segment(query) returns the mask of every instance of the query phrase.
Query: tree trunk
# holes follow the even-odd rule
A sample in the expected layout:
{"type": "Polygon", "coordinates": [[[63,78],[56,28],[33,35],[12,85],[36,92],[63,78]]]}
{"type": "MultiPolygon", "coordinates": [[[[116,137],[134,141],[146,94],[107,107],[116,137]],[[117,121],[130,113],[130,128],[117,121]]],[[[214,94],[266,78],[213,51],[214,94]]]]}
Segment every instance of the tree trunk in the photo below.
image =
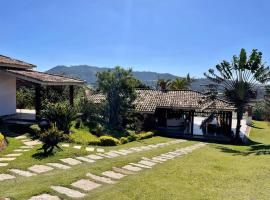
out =
{"type": "Polygon", "coordinates": [[[236,131],[235,138],[235,142],[239,143],[243,141],[241,139],[240,136],[241,120],[242,120],[244,111],[244,110],[243,108],[239,108],[237,112],[237,122],[236,131]]]}

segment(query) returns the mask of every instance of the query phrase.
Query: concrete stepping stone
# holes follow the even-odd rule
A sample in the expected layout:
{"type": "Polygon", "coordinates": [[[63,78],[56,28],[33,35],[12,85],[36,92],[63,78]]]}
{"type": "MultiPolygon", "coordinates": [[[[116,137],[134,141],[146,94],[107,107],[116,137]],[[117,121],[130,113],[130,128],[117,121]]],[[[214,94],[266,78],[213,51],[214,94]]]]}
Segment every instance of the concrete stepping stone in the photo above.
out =
{"type": "Polygon", "coordinates": [[[123,169],[131,171],[136,172],[143,170],[141,168],[130,165],[126,165],[121,168],[123,169]]]}
{"type": "Polygon", "coordinates": [[[60,159],[61,161],[68,164],[73,166],[76,165],[81,164],[81,161],[71,158],[63,158],[65,159],[60,159]]]}
{"type": "Polygon", "coordinates": [[[109,178],[95,175],[90,173],[88,173],[85,175],[96,181],[103,183],[111,184],[115,184],[116,182],[109,178]]]}
{"type": "Polygon", "coordinates": [[[141,160],[141,161],[137,163],[141,164],[146,165],[151,167],[155,165],[156,165],[156,163],[145,160],[141,160]]]}
{"type": "Polygon", "coordinates": [[[126,175],[112,171],[106,171],[101,174],[110,178],[116,179],[120,179],[126,176],[126,175]]]}
{"type": "Polygon", "coordinates": [[[13,179],[17,178],[16,177],[9,174],[0,174],[0,181],[8,180],[13,179]]]}
{"type": "Polygon", "coordinates": [[[104,154],[112,157],[112,158],[117,157],[120,155],[112,152],[109,152],[104,154]]]}
{"type": "Polygon", "coordinates": [[[33,146],[38,145],[43,143],[38,140],[34,140],[32,141],[25,142],[23,143],[27,146],[33,146]]]}
{"type": "Polygon", "coordinates": [[[21,176],[30,177],[36,175],[36,174],[31,172],[17,169],[10,169],[9,171],[19,175],[21,176]]]}
{"type": "Polygon", "coordinates": [[[0,163],[0,167],[4,167],[8,165],[10,163],[0,163]]]}
{"type": "Polygon", "coordinates": [[[168,160],[163,158],[157,157],[153,157],[152,160],[155,161],[159,161],[164,162],[168,160]]]}
{"type": "Polygon", "coordinates": [[[85,196],[85,194],[80,192],[76,190],[71,189],[66,187],[60,186],[51,186],[51,190],[52,189],[57,192],[65,195],[71,198],[81,198],[85,196]]]}
{"type": "Polygon", "coordinates": [[[27,139],[27,137],[23,135],[19,136],[15,137],[15,138],[20,140],[23,139],[27,139]]]}
{"type": "Polygon", "coordinates": [[[53,170],[54,168],[44,165],[35,165],[30,167],[29,166],[28,170],[33,172],[36,173],[43,173],[53,170]]]}
{"type": "Polygon", "coordinates": [[[13,158],[0,158],[0,161],[12,161],[16,159],[17,158],[11,157],[13,158]]]}
{"type": "Polygon", "coordinates": [[[80,189],[86,191],[90,191],[101,186],[101,184],[96,183],[92,181],[86,179],[83,179],[79,180],[71,184],[72,186],[80,189]]]}
{"type": "Polygon", "coordinates": [[[113,171],[127,175],[132,175],[136,173],[134,171],[130,171],[122,168],[115,167],[111,168],[113,169],[113,171]]]}
{"type": "Polygon", "coordinates": [[[96,160],[103,159],[103,157],[93,154],[92,154],[85,157],[96,160]]]}
{"type": "Polygon", "coordinates": [[[7,157],[17,157],[22,155],[22,153],[13,153],[15,154],[10,154],[4,155],[7,157]]]}
{"type": "Polygon", "coordinates": [[[123,152],[117,151],[111,151],[109,152],[114,153],[120,155],[126,155],[128,154],[123,152]]]}
{"type": "Polygon", "coordinates": [[[61,144],[62,147],[69,147],[71,145],[67,144],[61,144]]]}
{"type": "Polygon", "coordinates": [[[94,163],[96,161],[85,157],[76,157],[76,159],[86,162],[90,163],[94,163]]]}
{"type": "Polygon", "coordinates": [[[62,169],[69,169],[72,167],[63,164],[57,163],[47,163],[47,165],[57,168],[62,169]]]}
{"type": "Polygon", "coordinates": [[[31,150],[29,149],[16,149],[12,151],[16,152],[26,152],[31,150]]]}
{"type": "Polygon", "coordinates": [[[74,149],[81,149],[81,146],[77,145],[78,146],[73,146],[74,149]]]}
{"type": "Polygon", "coordinates": [[[106,151],[105,150],[101,148],[97,148],[96,150],[98,153],[102,153],[106,151]]]}
{"type": "Polygon", "coordinates": [[[101,153],[97,153],[96,155],[107,158],[113,158],[113,157],[106,154],[101,153]]]}
{"type": "Polygon", "coordinates": [[[34,147],[30,146],[22,146],[19,148],[24,149],[32,149],[34,147]]]}
{"type": "Polygon", "coordinates": [[[53,196],[49,194],[43,194],[35,196],[34,196],[27,200],[62,200],[57,196],[53,196]]]}
{"type": "Polygon", "coordinates": [[[128,164],[132,165],[143,168],[146,168],[149,169],[153,167],[145,165],[142,164],[134,163],[130,163],[128,164]]]}
{"type": "Polygon", "coordinates": [[[128,154],[135,152],[131,150],[127,150],[123,149],[124,150],[118,150],[118,151],[128,154]]]}
{"type": "Polygon", "coordinates": [[[144,157],[142,157],[142,159],[148,161],[156,163],[164,163],[161,161],[155,160],[144,157]]]}
{"type": "Polygon", "coordinates": [[[91,152],[93,152],[95,149],[96,148],[90,147],[86,147],[85,150],[91,152]]]}

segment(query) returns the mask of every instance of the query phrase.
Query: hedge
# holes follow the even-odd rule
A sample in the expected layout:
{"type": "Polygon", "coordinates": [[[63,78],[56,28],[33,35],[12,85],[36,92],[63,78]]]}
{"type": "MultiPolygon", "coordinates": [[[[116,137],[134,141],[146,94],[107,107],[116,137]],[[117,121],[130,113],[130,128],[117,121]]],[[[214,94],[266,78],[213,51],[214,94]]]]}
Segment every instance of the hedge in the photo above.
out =
{"type": "Polygon", "coordinates": [[[109,136],[102,136],[98,139],[100,140],[100,145],[105,146],[115,146],[121,143],[120,142],[118,139],[117,139],[113,137],[109,136]]]}

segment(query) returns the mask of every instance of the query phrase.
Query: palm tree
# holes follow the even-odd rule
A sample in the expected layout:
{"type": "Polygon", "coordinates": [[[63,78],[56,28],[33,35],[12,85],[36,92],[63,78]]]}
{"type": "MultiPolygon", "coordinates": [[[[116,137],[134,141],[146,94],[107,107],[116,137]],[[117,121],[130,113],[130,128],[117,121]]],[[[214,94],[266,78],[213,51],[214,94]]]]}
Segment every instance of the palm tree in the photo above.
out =
{"type": "Polygon", "coordinates": [[[167,90],[169,87],[171,83],[171,80],[167,79],[169,80],[163,79],[159,79],[157,82],[157,86],[160,87],[161,90],[167,90]]]}
{"type": "Polygon", "coordinates": [[[270,71],[269,67],[265,65],[262,61],[262,53],[255,49],[253,49],[248,59],[245,49],[241,49],[240,56],[233,56],[233,60],[231,63],[226,61],[221,62],[220,64],[216,65],[216,71],[213,69],[209,69],[208,73],[203,73],[207,78],[215,83],[220,85],[224,87],[224,93],[228,100],[234,104],[237,109],[237,124],[235,137],[235,141],[238,142],[241,140],[240,137],[241,119],[242,120],[245,108],[251,99],[255,97],[256,93],[255,90],[255,86],[260,83],[263,84],[270,80],[270,71]]]}
{"type": "Polygon", "coordinates": [[[178,90],[187,89],[190,84],[190,83],[187,78],[176,78],[175,80],[171,81],[170,85],[170,89],[174,90],[178,90]]]}

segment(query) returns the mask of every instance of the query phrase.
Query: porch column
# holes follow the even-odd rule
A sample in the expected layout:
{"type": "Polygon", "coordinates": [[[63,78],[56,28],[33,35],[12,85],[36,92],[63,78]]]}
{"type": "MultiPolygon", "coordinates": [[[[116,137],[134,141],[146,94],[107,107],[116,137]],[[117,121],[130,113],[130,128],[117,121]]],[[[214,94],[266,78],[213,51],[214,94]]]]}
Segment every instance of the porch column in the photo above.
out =
{"type": "Polygon", "coordinates": [[[194,111],[191,111],[191,135],[193,135],[194,129],[194,111]]]}
{"type": "Polygon", "coordinates": [[[35,88],[35,104],[36,116],[36,120],[39,120],[41,116],[41,85],[36,85],[35,88]]]}
{"type": "Polygon", "coordinates": [[[69,95],[70,105],[73,106],[74,106],[74,87],[75,86],[71,85],[69,87],[69,95]]]}

